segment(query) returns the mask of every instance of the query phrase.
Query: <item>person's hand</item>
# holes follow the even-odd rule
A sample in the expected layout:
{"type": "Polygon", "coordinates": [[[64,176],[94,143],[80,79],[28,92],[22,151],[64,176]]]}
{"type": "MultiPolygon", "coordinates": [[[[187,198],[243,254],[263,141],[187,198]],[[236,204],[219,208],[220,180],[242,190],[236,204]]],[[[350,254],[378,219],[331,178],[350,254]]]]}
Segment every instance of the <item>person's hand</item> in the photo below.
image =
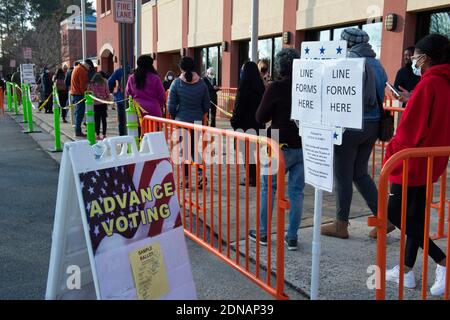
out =
{"type": "Polygon", "coordinates": [[[410,98],[410,95],[411,97],[412,93],[400,86],[399,85],[399,92],[401,96],[398,100],[404,103],[407,103],[410,98]]]}

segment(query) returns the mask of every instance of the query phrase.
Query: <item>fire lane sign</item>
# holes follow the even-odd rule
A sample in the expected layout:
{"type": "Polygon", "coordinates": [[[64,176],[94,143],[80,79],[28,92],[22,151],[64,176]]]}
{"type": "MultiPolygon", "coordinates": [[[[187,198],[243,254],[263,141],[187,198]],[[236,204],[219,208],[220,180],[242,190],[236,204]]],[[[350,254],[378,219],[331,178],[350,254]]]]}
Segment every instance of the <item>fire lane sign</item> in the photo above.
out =
{"type": "Polygon", "coordinates": [[[134,0],[115,0],[114,3],[114,21],[117,23],[122,23],[133,24],[134,22],[134,0]]]}

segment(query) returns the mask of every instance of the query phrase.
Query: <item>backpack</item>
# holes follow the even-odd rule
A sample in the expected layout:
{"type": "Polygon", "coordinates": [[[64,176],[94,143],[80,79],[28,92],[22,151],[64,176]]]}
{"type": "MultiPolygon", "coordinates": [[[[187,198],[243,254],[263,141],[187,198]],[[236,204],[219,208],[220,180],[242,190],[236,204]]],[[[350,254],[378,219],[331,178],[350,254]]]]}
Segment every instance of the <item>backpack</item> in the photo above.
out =
{"type": "Polygon", "coordinates": [[[65,91],[67,90],[64,79],[57,79],[56,81],[56,85],[57,91],[65,91]]]}

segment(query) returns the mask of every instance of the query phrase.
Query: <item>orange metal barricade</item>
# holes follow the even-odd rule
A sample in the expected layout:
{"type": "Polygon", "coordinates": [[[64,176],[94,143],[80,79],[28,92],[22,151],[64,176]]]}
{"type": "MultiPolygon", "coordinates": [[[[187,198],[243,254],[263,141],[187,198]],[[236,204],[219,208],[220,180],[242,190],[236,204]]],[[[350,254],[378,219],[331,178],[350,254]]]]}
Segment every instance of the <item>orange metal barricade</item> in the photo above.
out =
{"type": "Polygon", "coordinates": [[[3,114],[5,113],[4,108],[4,97],[3,90],[4,89],[0,88],[0,114],[4,115],[3,114]]]}
{"type": "MultiPolygon", "coordinates": [[[[434,147],[432,148],[426,148],[406,149],[401,151],[394,155],[387,161],[382,169],[379,179],[378,196],[378,212],[377,217],[368,217],[368,226],[377,227],[377,264],[379,268],[379,275],[380,283],[377,285],[376,298],[383,301],[386,297],[386,280],[385,276],[386,270],[386,241],[387,237],[386,233],[388,218],[388,203],[389,185],[388,178],[390,173],[399,162],[403,162],[403,169],[401,219],[400,260],[399,259],[400,272],[398,299],[403,299],[404,283],[404,256],[405,240],[406,236],[405,232],[407,208],[408,164],[409,159],[416,158],[428,158],[427,173],[426,200],[424,238],[423,259],[422,290],[421,295],[423,300],[427,298],[428,244],[430,222],[430,213],[433,197],[433,188],[432,179],[433,161],[434,157],[450,156],[450,147],[434,147]]],[[[449,299],[450,265],[450,236],[447,240],[446,259],[447,270],[446,279],[447,279],[444,299],[449,299]]],[[[446,179],[443,175],[442,179],[446,179]]],[[[450,229],[450,222],[448,226],[450,229]]]]}
{"type": "MultiPolygon", "coordinates": [[[[437,210],[438,214],[438,226],[436,231],[431,238],[434,240],[439,239],[447,236],[444,229],[445,219],[445,209],[446,203],[450,203],[450,200],[446,200],[446,180],[447,172],[444,173],[440,180],[440,198],[438,202],[431,204],[431,207],[437,210]]],[[[379,175],[378,169],[381,171],[382,162],[385,154],[385,147],[387,143],[378,141],[375,145],[372,154],[372,179],[379,175]]],[[[390,111],[395,120],[395,129],[398,127],[401,116],[406,109],[399,107],[394,107],[394,101],[396,100],[386,95],[384,105],[384,110],[390,111]]]]}
{"type": "MultiPolygon", "coordinates": [[[[234,104],[236,97],[237,92],[237,88],[231,88],[221,87],[217,93],[218,95],[218,100],[217,105],[224,110],[229,113],[232,113],[234,108],[234,104]]],[[[229,119],[226,115],[221,112],[217,111],[217,118],[220,119],[229,119]]]]}
{"type": "Polygon", "coordinates": [[[142,133],[160,131],[164,132],[172,157],[175,179],[179,188],[178,195],[182,209],[183,223],[186,235],[191,239],[220,258],[230,266],[235,268],[277,299],[289,299],[284,292],[284,242],[285,210],[289,208],[289,203],[285,198],[285,166],[283,157],[278,144],[269,138],[167,119],[148,116],[143,118],[142,133]],[[268,209],[275,200],[276,219],[276,236],[271,235],[271,211],[268,215],[267,247],[261,248],[258,231],[254,248],[250,245],[248,235],[251,226],[258,230],[261,222],[259,212],[260,208],[261,180],[260,172],[262,168],[268,169],[268,209]],[[253,154],[256,161],[256,190],[250,190],[249,181],[249,160],[253,154]],[[271,173],[277,174],[277,188],[274,200],[272,199],[271,173]],[[261,150],[265,150],[265,155],[269,155],[269,167],[262,167],[261,150]],[[180,144],[192,145],[193,138],[195,154],[189,159],[190,150],[184,147],[180,148],[180,144]],[[240,187],[240,174],[245,174],[245,186],[240,187]],[[275,244],[275,262],[272,261],[272,249],[275,244]],[[209,156],[215,157],[215,161],[205,161],[209,156]],[[256,198],[255,207],[251,208],[250,203],[256,198]],[[245,162],[240,156],[240,149],[244,155],[245,162]],[[275,277],[275,285],[271,279],[273,273],[275,277]],[[268,262],[261,263],[265,256],[268,262]],[[199,145],[202,152],[197,152],[199,145]],[[241,170],[244,165],[245,173],[241,170]],[[275,242],[271,241],[275,237],[275,242]],[[254,265],[249,262],[254,261],[254,265]]]}

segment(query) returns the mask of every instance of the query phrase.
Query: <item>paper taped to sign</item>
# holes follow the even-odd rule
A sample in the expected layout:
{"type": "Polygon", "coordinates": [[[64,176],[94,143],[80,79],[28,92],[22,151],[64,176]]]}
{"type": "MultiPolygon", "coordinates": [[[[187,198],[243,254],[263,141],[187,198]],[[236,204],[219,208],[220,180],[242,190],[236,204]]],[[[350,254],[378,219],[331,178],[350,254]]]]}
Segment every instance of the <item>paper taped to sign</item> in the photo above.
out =
{"type": "Polygon", "coordinates": [[[328,128],[320,128],[316,127],[302,126],[302,142],[304,162],[305,178],[305,182],[319,189],[330,192],[333,192],[333,155],[334,151],[333,136],[333,130],[328,128]]]}

